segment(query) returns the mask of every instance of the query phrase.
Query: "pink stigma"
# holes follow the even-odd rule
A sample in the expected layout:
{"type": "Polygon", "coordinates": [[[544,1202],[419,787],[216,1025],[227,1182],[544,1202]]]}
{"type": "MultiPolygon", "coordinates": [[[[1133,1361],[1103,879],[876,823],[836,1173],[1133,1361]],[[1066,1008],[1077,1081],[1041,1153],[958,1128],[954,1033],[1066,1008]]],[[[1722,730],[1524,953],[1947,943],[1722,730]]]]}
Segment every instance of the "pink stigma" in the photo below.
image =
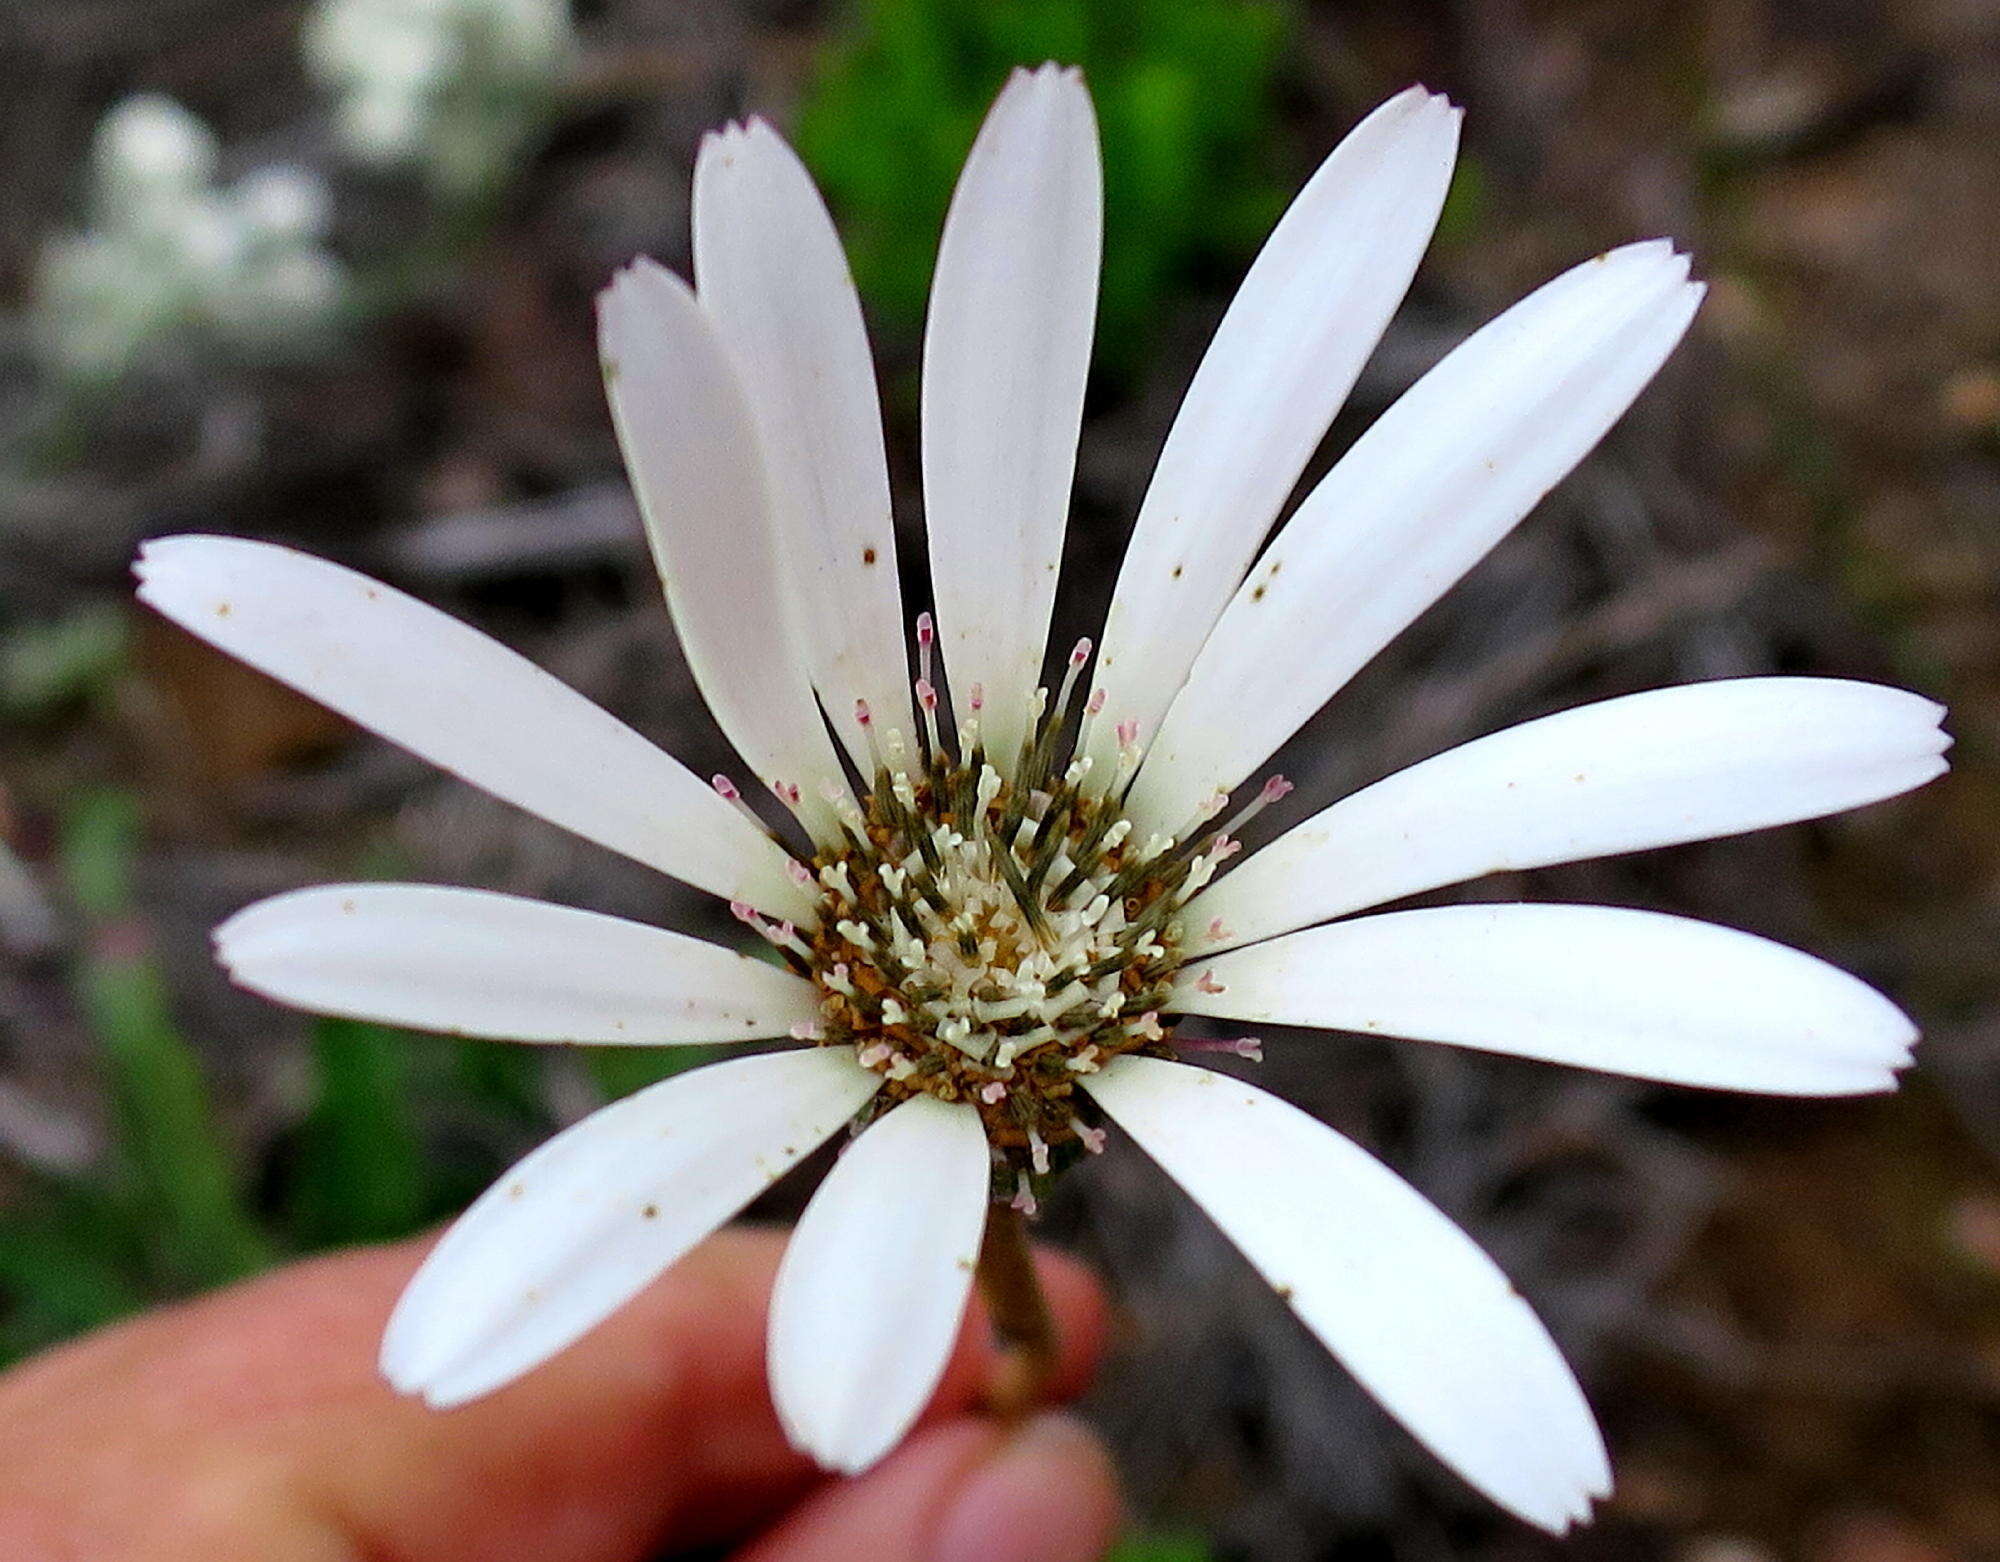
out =
{"type": "Polygon", "coordinates": [[[1280,775],[1273,775],[1264,784],[1260,794],[1260,801],[1267,804],[1277,802],[1294,790],[1294,784],[1280,775]]]}
{"type": "Polygon", "coordinates": [[[969,709],[976,712],[983,708],[984,700],[983,684],[975,682],[971,685],[968,695],[968,705],[969,709]]]}
{"type": "Polygon", "coordinates": [[[741,792],[729,777],[718,772],[711,779],[711,784],[716,793],[724,799],[731,802],[740,801],[741,792]]]}
{"type": "Polygon", "coordinates": [[[1080,669],[1089,658],[1092,642],[1087,636],[1079,640],[1069,656],[1069,664],[1072,669],[1080,669]]]}

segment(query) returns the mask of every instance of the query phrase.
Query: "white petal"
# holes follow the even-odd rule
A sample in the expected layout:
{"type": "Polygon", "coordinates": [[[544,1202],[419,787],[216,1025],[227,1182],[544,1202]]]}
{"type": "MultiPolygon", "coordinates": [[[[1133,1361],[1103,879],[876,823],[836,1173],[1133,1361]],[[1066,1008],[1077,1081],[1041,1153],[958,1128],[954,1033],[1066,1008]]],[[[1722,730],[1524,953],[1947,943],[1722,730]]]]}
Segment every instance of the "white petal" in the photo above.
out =
{"type": "Polygon", "coordinates": [[[310,1010],[439,1032],[527,1042],[654,1045],[779,1037],[818,1018],[813,986],[785,970],[699,939],[611,916],[485,891],[405,884],[338,884],[292,891],[249,906],[216,929],[217,956],[237,983],[276,1001],[310,1010]]]}
{"type": "Polygon", "coordinates": [[[1223,926],[1199,948],[1219,950],[1495,871],[1511,871],[1722,836],[1834,813],[1905,792],[1945,771],[1942,707],[1908,692],[1865,683],[1821,678],[1771,677],[1724,680],[1645,692],[1577,708],[1503,730],[1401,771],[1336,803],[1261,850],[1187,907],[1188,927],[1223,926]]]}
{"type": "Polygon", "coordinates": [[[1219,789],[1231,789],[1278,747],[1368,660],[1467,571],[1593,447],[1658,369],[1686,329],[1703,290],[1685,279],[1688,262],[1661,240],[1611,252],[1564,274],[1474,334],[1406,393],[1363,435],[1312,492],[1239,589],[1198,657],[1137,778],[1130,807],[1145,822],[1176,829],[1219,789]]]}
{"type": "Polygon", "coordinates": [[[775,1405],[791,1443],[829,1468],[852,1474],[873,1464],[901,1440],[930,1398],[949,1359],[975,1269],[989,1196],[990,1154],[980,1118],[971,1107],[919,1095],[896,1107],[864,1132],[834,1166],[802,1217],[783,1257],[772,1296],[768,1369],[775,1405]]]}
{"type": "Polygon", "coordinates": [[[1095,315],[1102,226],[1100,165],[1094,114],[1078,72],[1047,65],[1034,72],[1016,71],[987,117],[956,188],[942,236],[929,307],[922,370],[923,480],[938,628],[956,711],[964,721],[974,684],[983,689],[982,732],[997,761],[1010,767],[1026,725],[1026,702],[1039,681],[1063,542],[1095,315]]]}
{"type": "Polygon", "coordinates": [[[1746,933],[1680,917],[1620,908],[1541,904],[1481,904],[1394,912],[1294,933],[1192,965],[1172,1004],[1176,1011],[1437,1041],[1684,1085],[1765,1093],[1827,1096],[1892,1090],[1917,1031],[1894,1005],[1859,980],[1812,956],[1746,933]],[[1218,992],[1195,987],[1205,975],[1218,992]]]}
{"type": "Polygon", "coordinates": [[[499,642],[391,587],[324,560],[276,545],[225,537],[183,536],[146,542],[136,566],[140,599],[201,638],[378,734],[518,807],[705,890],[805,924],[814,917],[812,899],[787,877],[784,851],[669,755],[499,642]]]}
{"type": "Polygon", "coordinates": [[[1148,736],[1158,730],[1161,717],[1404,294],[1435,226],[1451,176],[1461,114],[1443,98],[1413,87],[1377,108],[1342,141],[1296,198],[1248,272],[1186,393],[1143,503],[1107,618],[1096,678],[1108,694],[1093,753],[1106,774],[1116,760],[1116,725],[1129,718],[1148,736]]]}
{"type": "Polygon", "coordinates": [[[781,137],[760,119],[704,138],[696,169],[693,198],[695,271],[700,302],[729,346],[759,428],[786,571],[796,587],[807,637],[807,661],[834,727],[864,775],[873,773],[865,737],[854,719],[855,699],[865,699],[886,724],[911,720],[910,687],[879,400],[862,314],[837,234],[809,174],[781,137]]]}
{"type": "Polygon", "coordinates": [[[1589,1513],[1590,1499],[1609,1494],[1610,1475],[1603,1444],[1583,1394],[1543,1326],[1499,1269],[1468,1236],[1406,1183],[1352,1142],[1273,1095],[1219,1074],[1157,1059],[1123,1057],[1083,1082],[1100,1104],[1204,1209],[1365,1388],[1421,1442],[1477,1489],[1525,1520],[1558,1534],[1589,1513]]]}
{"type": "Polygon", "coordinates": [[[823,787],[845,783],[813,696],[792,587],[779,571],[779,542],[767,497],[757,433],[726,348],[684,281],[651,261],[639,260],[619,273],[599,299],[599,344],[614,423],[678,633],[694,676],[723,731],[768,788],[779,782],[800,787],[809,815],[824,806],[823,787]]]}
{"type": "Polygon", "coordinates": [[[844,1048],[810,1048],[721,1062],[675,1076],[600,1110],[536,1149],[475,1202],[426,1258],[390,1316],[379,1365],[392,1386],[441,1407],[463,1403],[504,1385],[553,1356],[609,1316],[830,1135],[868,1100],[880,1083],[844,1048]]]}

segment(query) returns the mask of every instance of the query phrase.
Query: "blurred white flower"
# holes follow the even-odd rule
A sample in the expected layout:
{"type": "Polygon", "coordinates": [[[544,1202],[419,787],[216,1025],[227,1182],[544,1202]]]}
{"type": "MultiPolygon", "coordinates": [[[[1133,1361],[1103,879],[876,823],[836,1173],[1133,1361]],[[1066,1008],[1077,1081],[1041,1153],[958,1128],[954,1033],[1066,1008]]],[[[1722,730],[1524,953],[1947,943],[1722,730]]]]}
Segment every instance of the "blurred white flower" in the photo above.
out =
{"type": "Polygon", "coordinates": [[[501,180],[541,121],[551,95],[575,60],[575,43],[567,0],[321,0],[306,21],[304,44],[308,68],[340,97],[335,120],[342,142],[354,156],[368,163],[418,163],[436,186],[451,195],[477,194],[501,180]]]}
{"type": "Polygon", "coordinates": [[[975,142],[942,233],[922,364],[923,505],[937,614],[919,619],[912,681],[874,369],[838,237],[803,165],[761,122],[704,142],[692,201],[698,289],[641,260],[605,292],[599,332],[615,422],[686,657],[723,731],[812,842],[796,852],[767,833],[724,777],[710,784],[498,643],[387,586],[285,548],[223,537],[171,537],[142,551],[141,598],[193,632],[492,794],[729,901],[782,965],[635,922],[478,891],[386,883],[309,888],[249,907],[216,933],[234,979],[283,1003],[396,1024],[518,1041],[654,1045],[792,1037],[801,1047],[696,1068],[608,1107],[542,1145],[471,1208],[425,1261],[388,1324],[381,1367],[395,1386],[445,1407],[491,1392],[574,1342],[856,1115],[867,1124],[809,1204],[782,1264],[769,1321],[771,1390],[792,1440],[832,1468],[866,1467],[908,1430],[944,1370],[992,1204],[1030,1210],[1044,1180],[1122,1128],[1193,1195],[1354,1376],[1449,1466],[1516,1515],[1562,1532],[1609,1489],[1607,1455],[1581,1391],[1541,1322],[1467,1235],[1360,1146],[1249,1083],[1175,1060],[1216,1048],[1171,1033],[1177,1013],[1409,1037],[1695,1086],[1813,1096],[1892,1089],[1915,1032],[1886,998],[1811,956],[1723,927],[1625,908],[1481,903],[1358,914],[1482,875],[1731,834],[1856,807],[1918,786],[1944,769],[1940,707],[1903,691],[1829,678],[1742,678],[1634,694],[1501,730],[1337,801],[1238,865],[1225,799],[1389,641],[1473,567],[1606,432],[1678,344],[1703,292],[1667,242],[1633,244],[1573,267],[1461,343],[1356,440],[1265,545],[1290,493],[1411,280],[1451,178],[1459,114],[1419,88],[1382,105],[1329,156],[1268,239],[1192,380],[1140,511],[1092,674],[1087,641],[1042,685],[1094,324],[1102,206],[1095,118],[1078,75],[1050,67],[1012,79],[975,142]]]}
{"type": "Polygon", "coordinates": [[[169,205],[205,189],[214,180],[220,149],[213,131],[186,108],[164,95],[145,93],[126,98],[105,115],[94,137],[92,164],[96,199],[104,204],[99,216],[113,223],[123,223],[133,206],[169,205]]]}
{"type": "Polygon", "coordinates": [[[207,332],[226,346],[285,352],[316,340],[337,315],[347,293],[347,273],[322,244],[330,222],[331,198],[323,180],[309,170],[280,166],[255,169],[229,187],[214,184],[219,151],[214,135],[200,120],[170,99],[148,94],[122,102],[106,116],[93,146],[90,229],[47,240],[38,259],[32,324],[43,358],[64,377],[85,383],[114,379],[160,345],[193,333],[207,332]]]}
{"type": "Polygon", "coordinates": [[[323,178],[308,170],[283,164],[256,169],[239,179],[233,189],[233,203],[244,231],[256,242],[293,246],[303,245],[324,239],[329,231],[332,214],[331,194],[323,178]]]}

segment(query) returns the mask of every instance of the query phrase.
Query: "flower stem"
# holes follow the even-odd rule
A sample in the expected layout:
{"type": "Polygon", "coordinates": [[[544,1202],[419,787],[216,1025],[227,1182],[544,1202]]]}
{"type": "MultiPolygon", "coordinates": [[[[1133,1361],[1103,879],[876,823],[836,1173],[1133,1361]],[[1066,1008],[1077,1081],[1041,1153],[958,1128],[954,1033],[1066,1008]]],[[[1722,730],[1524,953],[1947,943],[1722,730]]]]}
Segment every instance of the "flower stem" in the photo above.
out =
{"type": "Polygon", "coordinates": [[[987,1394],[990,1411],[1011,1421],[1027,1414],[1043,1401],[1057,1365],[1058,1346],[1052,1317],[1033,1259],[1022,1213],[998,1201],[989,1207],[976,1274],[1001,1354],[987,1394]]]}

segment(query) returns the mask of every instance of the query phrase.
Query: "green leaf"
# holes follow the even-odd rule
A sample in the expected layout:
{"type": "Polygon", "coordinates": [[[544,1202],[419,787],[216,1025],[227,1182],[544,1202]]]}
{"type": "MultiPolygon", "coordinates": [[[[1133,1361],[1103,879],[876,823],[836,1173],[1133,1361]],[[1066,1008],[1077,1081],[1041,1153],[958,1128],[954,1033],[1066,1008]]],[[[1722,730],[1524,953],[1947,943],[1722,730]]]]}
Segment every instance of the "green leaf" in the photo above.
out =
{"type": "Polygon", "coordinates": [[[546,1111],[542,1087],[542,1048],[482,1040],[460,1040],[451,1050],[451,1084],[478,1113],[506,1122],[539,1126],[545,1124],[546,1111]]]}
{"type": "Polygon", "coordinates": [[[71,807],[63,823],[61,842],[62,861],[69,892],[80,913],[95,921],[125,915],[132,903],[130,868],[135,854],[139,827],[136,803],[129,794],[109,788],[85,793],[71,807]]]}
{"type": "Polygon", "coordinates": [[[216,1128],[209,1095],[197,1061],[171,1021],[166,985],[149,953],[134,951],[93,952],[84,958],[75,978],[76,992],[99,1044],[118,1125],[117,1148],[136,1203],[146,1212],[162,1277],[175,1286],[206,1287],[239,1278],[263,1268],[271,1259],[270,1247],[239,1197],[235,1172],[227,1147],[216,1128]]]}
{"type": "Polygon", "coordinates": [[[1132,1533],[1120,1539],[1109,1555],[1106,1562],[1211,1562],[1213,1550],[1206,1538],[1197,1532],[1186,1530],[1132,1533]]]}
{"type": "Polygon", "coordinates": [[[0,1365],[138,1310],[146,1299],[136,1279],[136,1233],[115,1205],[87,1186],[39,1188],[30,1208],[0,1215],[0,1352],[0,1365]]]}
{"type": "Polygon", "coordinates": [[[679,1073],[710,1061],[716,1055],[713,1049],[698,1046],[654,1047],[593,1047],[584,1050],[586,1065],[607,1098],[618,1099],[679,1073]]]}
{"type": "Polygon", "coordinates": [[[308,1248],[397,1239],[421,1228],[431,1213],[420,1138],[411,1100],[411,1040],[398,1031],[359,1021],[326,1017],[314,1025],[314,1098],[300,1132],[288,1206],[294,1239],[308,1248]]]}
{"type": "Polygon", "coordinates": [[[138,836],[137,807],[127,794],[105,790],[80,798],[65,821],[62,845],[71,896],[95,926],[71,979],[76,998],[98,1043],[115,1114],[120,1175],[151,1236],[152,1255],[161,1279],[172,1287],[214,1285],[252,1273],[270,1261],[270,1248],[240,1197],[230,1151],[216,1128],[209,1095],[197,1060],[173,1023],[169,997],[144,925],[131,917],[131,868],[138,836]]]}
{"type": "Polygon", "coordinates": [[[823,54],[798,112],[797,141],[839,217],[856,281],[869,305],[888,327],[911,333],[922,318],[937,241],[953,183],[985,110],[1013,67],[1051,59],[1083,67],[1098,108],[1106,179],[1106,246],[1098,334],[1098,368],[1116,374],[1134,368],[1176,293],[1195,285],[1205,264],[1247,255],[1282,208],[1285,193],[1275,180],[1276,79],[1290,49],[1292,7],[1266,0],[869,0],[823,54]]]}
{"type": "Polygon", "coordinates": [[[21,624],[12,629],[0,649],[0,706],[17,716],[36,717],[74,700],[89,698],[106,691],[123,665],[128,639],[126,616],[117,608],[101,603],[51,621],[21,624]]]}

